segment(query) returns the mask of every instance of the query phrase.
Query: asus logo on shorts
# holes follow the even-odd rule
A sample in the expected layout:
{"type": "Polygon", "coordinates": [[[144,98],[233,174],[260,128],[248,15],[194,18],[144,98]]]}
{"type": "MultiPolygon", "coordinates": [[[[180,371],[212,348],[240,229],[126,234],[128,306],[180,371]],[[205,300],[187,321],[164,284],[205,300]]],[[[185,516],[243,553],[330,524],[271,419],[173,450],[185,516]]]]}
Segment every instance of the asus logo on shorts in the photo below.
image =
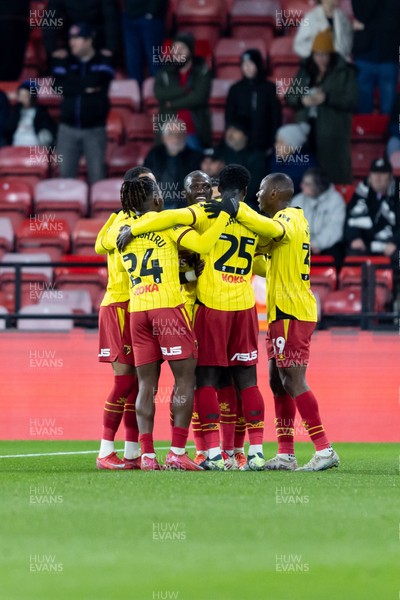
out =
{"type": "Polygon", "coordinates": [[[100,350],[100,354],[99,352],[98,357],[110,357],[111,351],[109,348],[103,348],[101,349],[100,350]]]}
{"type": "Polygon", "coordinates": [[[257,349],[253,351],[248,353],[237,353],[230,359],[231,361],[236,360],[245,362],[250,361],[257,359],[258,353],[257,349]]]}
{"type": "Polygon", "coordinates": [[[174,356],[182,354],[182,346],[176,346],[174,347],[167,348],[165,347],[161,347],[161,349],[163,356],[174,356]]]}

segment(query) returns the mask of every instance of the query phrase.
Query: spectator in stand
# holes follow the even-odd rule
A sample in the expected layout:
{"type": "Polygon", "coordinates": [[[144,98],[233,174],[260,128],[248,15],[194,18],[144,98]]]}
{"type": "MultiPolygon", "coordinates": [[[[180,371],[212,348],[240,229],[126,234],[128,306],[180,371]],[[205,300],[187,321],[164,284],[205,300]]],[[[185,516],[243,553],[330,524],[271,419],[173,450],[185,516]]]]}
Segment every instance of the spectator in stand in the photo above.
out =
{"type": "Polygon", "coordinates": [[[30,12],[30,0],[3,0],[0,4],[0,55],[2,59],[0,63],[0,81],[15,81],[20,78],[23,67],[25,52],[30,32],[29,22],[30,12]]]}
{"type": "Polygon", "coordinates": [[[294,196],[290,206],[302,208],[310,227],[311,250],[312,254],[333,256],[337,265],[341,265],[344,255],[343,235],[346,212],[346,206],[343,198],[320,169],[315,167],[307,170],[304,174],[301,184],[302,193],[294,196]]]}
{"type": "Polygon", "coordinates": [[[359,183],[348,206],[347,211],[345,230],[346,254],[350,255],[379,254],[390,257],[394,264],[398,264],[398,252],[400,248],[400,224],[399,181],[393,177],[391,164],[384,158],[379,158],[372,162],[369,175],[367,179],[359,183]]]}
{"type": "Polygon", "coordinates": [[[399,71],[400,19],[400,0],[352,0],[352,4],[354,16],[353,27],[355,32],[354,36],[353,55],[359,71],[358,79],[359,83],[359,91],[358,112],[371,114],[374,109],[374,89],[378,85],[380,101],[380,113],[385,114],[390,114],[395,100],[399,71]]]}
{"type": "Polygon", "coordinates": [[[7,127],[8,143],[14,146],[49,146],[53,144],[56,134],[56,125],[45,107],[37,105],[37,101],[39,89],[34,82],[27,80],[19,86],[16,104],[10,108],[7,127]]]}
{"type": "Polygon", "coordinates": [[[164,37],[164,22],[166,17],[167,7],[168,3],[164,0],[124,0],[123,27],[126,63],[129,77],[138,81],[140,87],[144,79],[144,66],[146,61],[151,77],[155,75],[161,65],[162,56],[160,50],[164,37]]]}
{"type": "Polygon", "coordinates": [[[186,206],[186,198],[184,194],[184,179],[189,172],[199,169],[202,158],[202,153],[192,149],[187,145],[186,126],[183,121],[177,120],[165,124],[162,129],[161,139],[162,143],[152,148],[146,157],[144,162],[144,166],[150,169],[155,176],[163,195],[165,208],[181,208],[186,206]]]}
{"type": "Polygon", "coordinates": [[[307,58],[311,55],[313,42],[315,37],[319,32],[331,29],[333,33],[335,51],[343,57],[346,61],[350,60],[351,56],[353,36],[352,25],[346,14],[339,8],[340,0],[318,0],[318,5],[310,11],[306,13],[304,18],[298,28],[294,39],[293,50],[302,58],[307,58]]]}
{"type": "Polygon", "coordinates": [[[8,145],[7,135],[7,131],[9,111],[9,104],[7,96],[4,91],[0,90],[0,147],[8,145]]]}
{"type": "Polygon", "coordinates": [[[265,177],[266,165],[266,157],[263,151],[249,148],[249,132],[247,128],[247,123],[238,119],[238,120],[229,124],[226,128],[223,141],[217,146],[214,158],[217,162],[220,160],[223,166],[230,164],[237,164],[246,168],[251,174],[251,179],[247,189],[245,201],[252,209],[259,211],[256,194],[259,190],[261,180],[265,177]]]}
{"type": "Polygon", "coordinates": [[[107,141],[106,132],[106,122],[109,110],[108,88],[114,74],[110,58],[95,51],[93,44],[94,31],[86,22],[71,26],[69,33],[69,43],[72,56],[68,56],[66,50],[59,50],[54,56],[53,73],[56,79],[56,85],[62,88],[63,96],[57,144],[57,153],[62,158],[59,166],[61,177],[73,178],[77,176],[81,154],[85,155],[88,171],[89,184],[105,178],[105,154],[107,141]]]}
{"type": "Polygon", "coordinates": [[[388,132],[390,137],[387,146],[387,155],[389,159],[393,153],[400,150],[400,93],[398,93],[396,97],[392,112],[389,123],[388,132]]]}
{"type": "Polygon", "coordinates": [[[186,124],[187,140],[187,145],[191,148],[199,151],[211,145],[211,120],[209,106],[209,100],[211,88],[211,74],[207,64],[203,58],[194,56],[194,37],[189,33],[180,33],[174,39],[172,50],[171,63],[166,64],[156,73],[154,92],[159,104],[159,118],[163,124],[169,119],[179,118],[186,124]]]}
{"type": "Polygon", "coordinates": [[[232,123],[238,120],[246,122],[249,134],[248,143],[250,149],[262,150],[268,154],[272,154],[276,130],[282,125],[282,116],[281,105],[277,97],[275,84],[266,80],[262,56],[258,49],[249,49],[242,54],[241,63],[242,79],[231,86],[226,100],[225,123],[232,123]]]}
{"type": "Polygon", "coordinates": [[[295,195],[300,192],[300,184],[306,170],[316,165],[315,157],[309,152],[307,138],[310,131],[310,126],[306,123],[300,123],[296,124],[289,124],[279,128],[276,134],[275,151],[269,160],[268,169],[268,173],[280,172],[289,176],[293,182],[295,195]]]}
{"type": "Polygon", "coordinates": [[[120,37],[120,18],[117,0],[49,0],[45,13],[51,16],[51,20],[60,20],[62,27],[58,29],[50,24],[44,27],[43,36],[44,45],[50,57],[56,50],[68,48],[68,33],[72,24],[83,22],[87,23],[93,31],[96,50],[100,51],[103,55],[111,58],[118,49],[120,37]]]}
{"type": "Polygon", "coordinates": [[[351,134],[352,114],[356,107],[358,92],[356,69],[334,51],[333,37],[331,29],[316,34],[312,48],[312,55],[303,62],[296,76],[296,87],[289,88],[286,97],[288,104],[296,110],[296,122],[307,122],[312,126],[309,138],[311,151],[315,154],[317,161],[332,183],[337,184],[352,183],[351,153],[351,134]]]}

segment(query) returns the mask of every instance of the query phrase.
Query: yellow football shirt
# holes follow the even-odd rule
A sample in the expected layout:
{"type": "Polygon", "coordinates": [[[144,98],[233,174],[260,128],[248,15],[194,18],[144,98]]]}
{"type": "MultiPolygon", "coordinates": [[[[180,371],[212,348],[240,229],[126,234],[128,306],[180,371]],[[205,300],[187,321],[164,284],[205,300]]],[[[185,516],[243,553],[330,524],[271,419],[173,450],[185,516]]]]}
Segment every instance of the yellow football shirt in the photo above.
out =
{"type": "Polygon", "coordinates": [[[271,322],[276,320],[289,318],[313,322],[317,322],[317,308],[315,298],[310,288],[310,237],[309,226],[302,209],[289,207],[277,212],[273,219],[260,215],[248,207],[243,211],[241,206],[238,212],[237,219],[251,229],[261,235],[267,231],[271,231],[271,225],[275,225],[276,229],[274,237],[264,249],[267,259],[266,277],[267,281],[267,295],[268,321],[271,322]]]}
{"type": "MultiPolygon", "coordinates": [[[[159,308],[176,307],[184,302],[179,281],[179,269],[178,246],[200,253],[208,253],[215,243],[225,226],[227,218],[226,214],[222,213],[204,235],[200,235],[190,227],[178,225],[156,233],[152,231],[138,235],[129,243],[121,254],[123,267],[127,272],[130,278],[130,311],[136,312],[159,308]]],[[[134,219],[139,223],[146,215],[134,219]]],[[[133,218],[130,224],[134,225],[133,218]]]]}
{"type": "Polygon", "coordinates": [[[99,233],[96,240],[95,247],[96,254],[107,254],[107,260],[108,278],[106,291],[100,306],[107,306],[113,303],[120,302],[125,302],[129,300],[129,278],[126,272],[119,270],[119,255],[115,248],[109,245],[108,237],[115,226],[118,230],[124,223],[128,217],[122,210],[118,213],[112,213],[99,233]]]}

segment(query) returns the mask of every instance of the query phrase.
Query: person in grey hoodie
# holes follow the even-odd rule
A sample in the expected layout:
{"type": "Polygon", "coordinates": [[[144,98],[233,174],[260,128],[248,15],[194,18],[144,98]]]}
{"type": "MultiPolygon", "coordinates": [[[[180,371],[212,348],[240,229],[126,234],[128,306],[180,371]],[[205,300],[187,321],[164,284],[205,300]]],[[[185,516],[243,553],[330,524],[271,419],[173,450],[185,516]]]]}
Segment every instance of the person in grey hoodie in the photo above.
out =
{"type": "Polygon", "coordinates": [[[336,264],[340,264],[343,258],[344,253],[343,236],[346,213],[346,206],[343,197],[330,182],[321,169],[315,167],[307,170],[304,174],[301,184],[302,192],[292,198],[291,205],[302,209],[310,227],[311,250],[313,255],[317,254],[333,256],[336,264]]]}

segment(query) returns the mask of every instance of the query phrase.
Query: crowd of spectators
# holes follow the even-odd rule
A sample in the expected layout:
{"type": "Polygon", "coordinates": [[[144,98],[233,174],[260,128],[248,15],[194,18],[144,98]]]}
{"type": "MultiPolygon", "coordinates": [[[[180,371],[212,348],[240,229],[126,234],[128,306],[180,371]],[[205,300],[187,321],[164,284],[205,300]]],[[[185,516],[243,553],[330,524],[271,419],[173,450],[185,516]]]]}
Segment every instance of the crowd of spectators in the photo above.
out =
{"type": "MultiPolygon", "coordinates": [[[[338,264],[345,253],[368,252],[395,256],[399,246],[398,182],[392,174],[389,158],[400,150],[398,74],[398,51],[400,40],[400,4],[398,0],[352,0],[353,19],[342,10],[340,0],[320,0],[304,16],[293,38],[293,51],[302,59],[284,98],[278,98],[275,82],[268,78],[268,63],[257,48],[249,48],[240,55],[240,79],[232,84],[227,94],[224,113],[225,130],[221,141],[214,145],[210,105],[213,71],[206,59],[195,54],[196,40],[191,33],[179,31],[170,44],[168,61],[160,60],[160,49],[167,36],[167,1],[157,0],[48,0],[47,9],[63,26],[43,26],[43,38],[48,70],[63,91],[60,119],[57,125],[45,109],[37,104],[32,82],[20,83],[16,105],[10,106],[5,94],[0,91],[0,145],[54,145],[63,159],[59,164],[59,176],[77,178],[81,156],[86,157],[89,184],[106,178],[106,124],[109,113],[109,87],[117,69],[141,86],[146,77],[154,76],[154,94],[158,104],[158,125],[153,146],[143,163],[154,172],[166,194],[166,207],[179,207],[184,203],[183,180],[188,171],[201,168],[212,177],[217,177],[224,165],[234,162],[247,167],[253,176],[246,200],[257,211],[256,194],[260,181],[267,172],[286,172],[295,182],[295,203],[302,207],[310,222],[313,253],[333,255],[338,264]],[[389,115],[386,156],[376,156],[367,179],[359,183],[347,208],[336,186],[353,183],[351,143],[352,119],[355,113],[373,113],[378,107],[381,114],[389,115]]],[[[7,45],[8,61],[2,61],[0,80],[19,80],[23,67],[23,58],[29,34],[24,18],[30,7],[28,0],[16,0],[0,8],[0,47],[7,45]]]]}

